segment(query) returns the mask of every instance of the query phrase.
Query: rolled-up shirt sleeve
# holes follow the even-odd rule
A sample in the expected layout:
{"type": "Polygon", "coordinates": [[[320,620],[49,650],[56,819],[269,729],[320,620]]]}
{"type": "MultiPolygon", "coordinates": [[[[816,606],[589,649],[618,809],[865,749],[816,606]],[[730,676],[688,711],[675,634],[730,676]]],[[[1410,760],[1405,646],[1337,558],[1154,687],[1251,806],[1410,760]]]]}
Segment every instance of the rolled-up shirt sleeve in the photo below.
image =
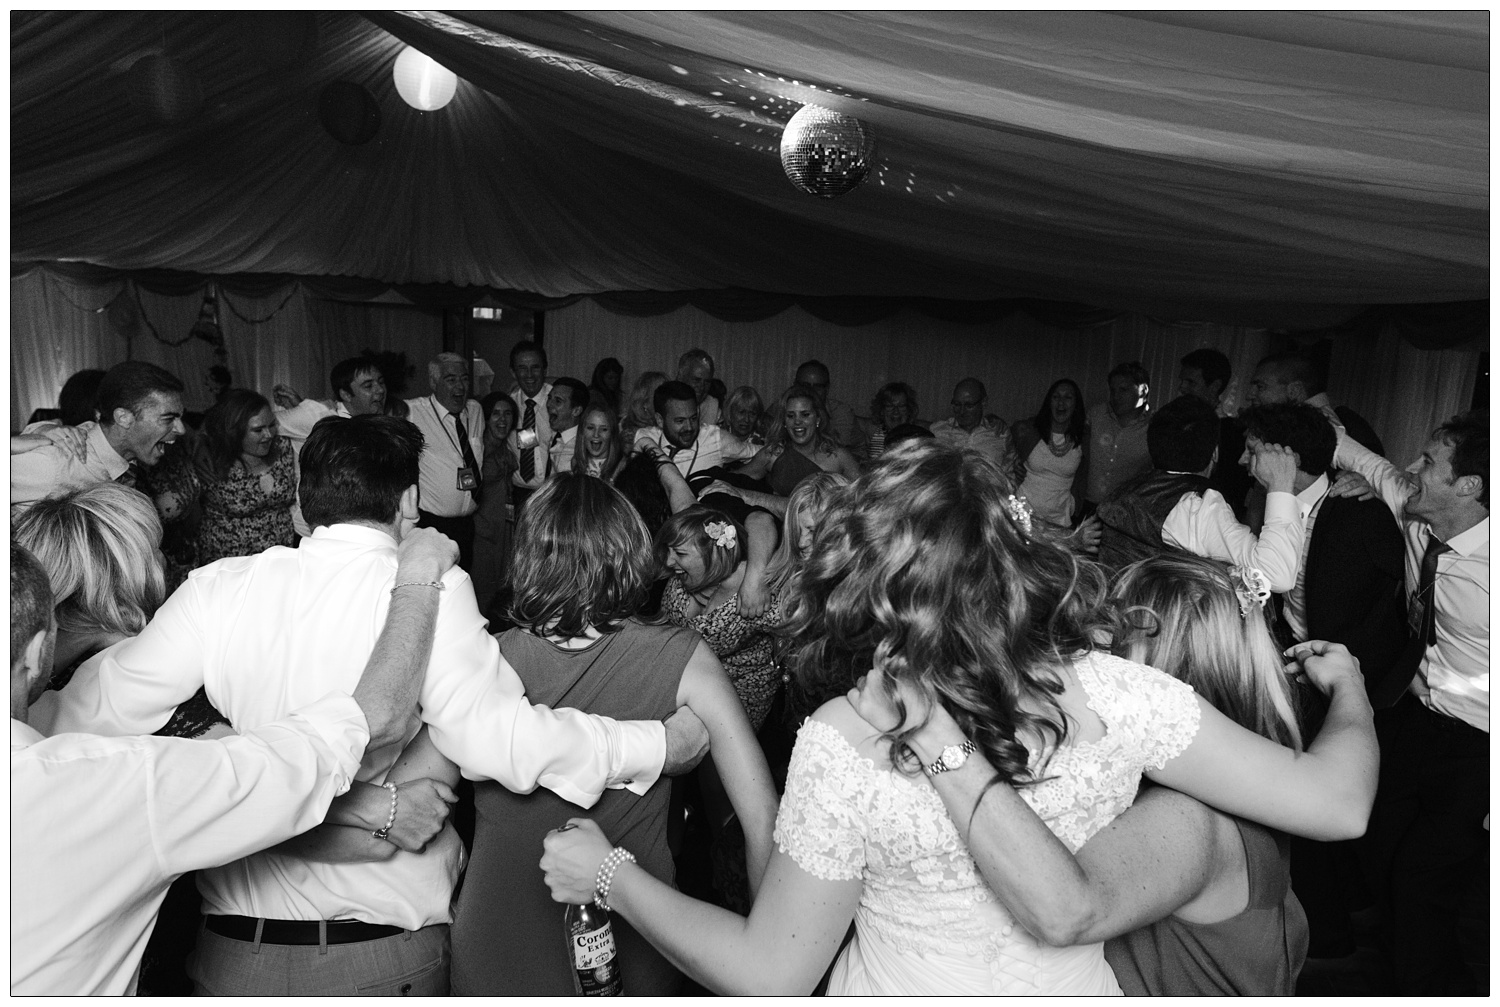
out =
{"type": "Polygon", "coordinates": [[[473,780],[493,779],[516,793],[528,793],[541,785],[580,807],[590,808],[607,788],[618,785],[642,795],[659,778],[666,754],[664,725],[658,722],[621,722],[571,709],[553,709],[528,703],[521,680],[501,655],[474,603],[472,583],[466,575],[449,576],[440,606],[433,653],[421,694],[422,716],[438,749],[473,780]]]}
{"type": "Polygon", "coordinates": [[[1163,539],[1168,543],[1199,555],[1243,566],[1253,566],[1267,576],[1272,592],[1290,591],[1296,584],[1305,532],[1294,494],[1280,492],[1268,493],[1262,532],[1258,537],[1235,519],[1232,509],[1217,490],[1208,489],[1201,495],[1185,494],[1163,523],[1163,539]]]}

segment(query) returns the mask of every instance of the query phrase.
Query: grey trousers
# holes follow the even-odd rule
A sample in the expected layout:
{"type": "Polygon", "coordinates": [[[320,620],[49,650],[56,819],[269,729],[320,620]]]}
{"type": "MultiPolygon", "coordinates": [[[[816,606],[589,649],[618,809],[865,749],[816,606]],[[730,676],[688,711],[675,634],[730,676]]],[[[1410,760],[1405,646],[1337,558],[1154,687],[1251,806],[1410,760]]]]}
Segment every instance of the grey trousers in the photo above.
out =
{"type": "Polygon", "coordinates": [[[320,946],[256,944],[201,930],[196,948],[187,963],[187,971],[194,984],[194,995],[227,996],[341,995],[440,996],[449,994],[449,926],[442,924],[366,942],[320,946]]]}

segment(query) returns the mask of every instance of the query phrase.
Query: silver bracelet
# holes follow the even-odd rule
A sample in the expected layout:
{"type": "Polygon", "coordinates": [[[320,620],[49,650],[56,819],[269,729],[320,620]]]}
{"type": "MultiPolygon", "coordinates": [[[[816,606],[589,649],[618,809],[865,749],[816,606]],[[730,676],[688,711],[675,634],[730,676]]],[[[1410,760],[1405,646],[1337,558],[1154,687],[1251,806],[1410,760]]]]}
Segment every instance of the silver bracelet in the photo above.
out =
{"type": "Polygon", "coordinates": [[[388,781],[381,785],[390,791],[391,799],[391,805],[387,821],[383,827],[372,832],[372,836],[378,840],[386,840],[397,816],[398,794],[397,784],[388,781]]]}
{"type": "Polygon", "coordinates": [[[624,848],[617,846],[609,853],[601,864],[596,879],[594,902],[601,909],[607,912],[611,911],[608,901],[608,897],[615,873],[621,864],[627,861],[637,863],[635,856],[624,848]]]}
{"type": "Polygon", "coordinates": [[[444,582],[440,581],[422,582],[404,582],[395,584],[391,590],[391,594],[394,595],[395,591],[404,587],[426,587],[435,589],[441,591],[445,589],[444,582]]]}

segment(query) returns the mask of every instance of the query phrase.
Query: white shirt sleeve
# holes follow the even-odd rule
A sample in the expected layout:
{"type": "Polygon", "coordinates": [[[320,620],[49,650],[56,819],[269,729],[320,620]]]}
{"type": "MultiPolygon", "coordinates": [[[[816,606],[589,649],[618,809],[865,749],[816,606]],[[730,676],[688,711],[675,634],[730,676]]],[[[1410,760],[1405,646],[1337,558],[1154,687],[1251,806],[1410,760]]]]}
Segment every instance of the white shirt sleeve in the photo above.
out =
{"type": "Polygon", "coordinates": [[[295,836],[322,822],[333,798],[347,791],[360,763],[369,736],[365,716],[353,698],[336,692],[282,720],[264,725],[242,735],[209,741],[168,738],[138,739],[149,744],[146,802],[153,842],[167,872],[174,874],[226,864],[295,836]]]}
{"type": "Polygon", "coordinates": [[[1258,537],[1235,519],[1232,509],[1217,490],[1209,489],[1201,495],[1187,493],[1167,516],[1162,529],[1164,541],[1199,555],[1243,566],[1253,566],[1266,575],[1272,591],[1285,592],[1295,587],[1302,551],[1304,529],[1294,495],[1282,492],[1268,493],[1262,534],[1258,537]]]}
{"type": "Polygon", "coordinates": [[[334,411],[316,399],[307,398],[291,409],[274,411],[282,434],[299,443],[307,438],[315,424],[325,417],[335,415],[334,411]]]}
{"type": "Polygon", "coordinates": [[[177,706],[188,699],[204,684],[204,643],[200,628],[210,616],[204,612],[192,578],[171,595],[139,635],[107,651],[95,665],[83,667],[59,694],[52,734],[78,732],[110,736],[149,735],[164,726],[177,706]]]}
{"type": "Polygon", "coordinates": [[[439,750],[474,780],[493,779],[516,793],[529,793],[539,785],[582,807],[591,807],[607,787],[618,785],[642,795],[659,778],[666,754],[664,725],[658,722],[621,722],[571,709],[553,709],[528,703],[522,681],[502,655],[478,610],[468,576],[450,580],[441,600],[432,657],[421,694],[422,715],[439,750]]]}
{"type": "Polygon", "coordinates": [[[1391,462],[1366,448],[1339,427],[1337,446],[1333,463],[1335,467],[1349,469],[1364,477],[1395,515],[1398,522],[1403,521],[1405,504],[1413,491],[1411,486],[1391,462]]]}

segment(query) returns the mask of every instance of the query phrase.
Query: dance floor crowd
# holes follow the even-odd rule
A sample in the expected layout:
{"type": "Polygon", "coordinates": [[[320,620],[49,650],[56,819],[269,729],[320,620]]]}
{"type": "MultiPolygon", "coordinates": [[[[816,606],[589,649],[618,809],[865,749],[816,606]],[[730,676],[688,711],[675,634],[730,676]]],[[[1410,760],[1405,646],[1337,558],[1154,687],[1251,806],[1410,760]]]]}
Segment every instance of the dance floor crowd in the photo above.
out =
{"type": "Polygon", "coordinates": [[[539,343],[512,348],[508,387],[473,399],[469,360],[446,352],[427,363],[428,395],[387,394],[404,377],[370,354],[336,364],[327,399],[279,384],[263,396],[216,367],[215,405],[189,417],[179,376],[140,361],[73,375],[58,408],[11,437],[12,862],[11,985],[13,994],[569,995],[577,980],[561,904],[592,904],[608,913],[624,993],[1292,995],[1307,960],[1345,960],[1373,941],[1388,993],[1476,993],[1459,924],[1488,882],[1488,415],[1477,411],[1448,419],[1403,472],[1359,414],[1330,400],[1317,362],[1289,352],[1259,362],[1237,416],[1222,415],[1231,364],[1212,348],[1182,358],[1176,396],[1153,409],[1149,373],[1134,361],[1110,370],[1108,399],[1088,408],[1074,379],[1055,380],[1033,413],[1007,423],[977,378],[957,374],[944,418],[927,421],[911,385],[892,381],[853,405],[825,364],[805,361],[778,396],[722,381],[710,354],[694,349],[629,384],[613,357],[582,378],[552,376],[539,343]]]}

